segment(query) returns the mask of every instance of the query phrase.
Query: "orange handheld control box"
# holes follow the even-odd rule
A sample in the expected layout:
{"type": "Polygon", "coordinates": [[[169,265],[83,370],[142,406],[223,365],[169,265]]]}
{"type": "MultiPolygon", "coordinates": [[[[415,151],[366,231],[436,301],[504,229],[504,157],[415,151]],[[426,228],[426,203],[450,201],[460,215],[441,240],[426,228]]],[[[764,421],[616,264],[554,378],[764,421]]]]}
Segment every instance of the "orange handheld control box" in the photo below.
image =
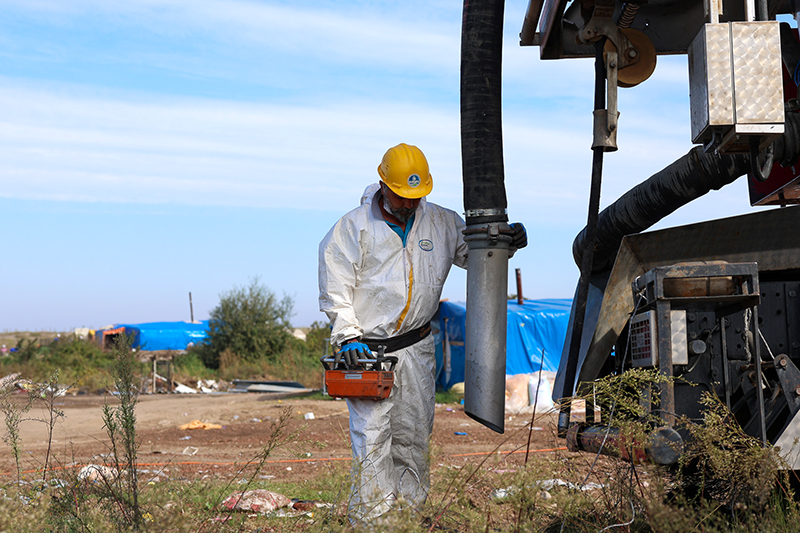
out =
{"type": "Polygon", "coordinates": [[[325,374],[325,382],[328,394],[332,397],[370,399],[379,400],[388,398],[392,388],[395,374],[391,371],[361,370],[327,370],[325,374]]]}
{"type": "Polygon", "coordinates": [[[323,356],[320,360],[325,370],[325,385],[327,394],[333,397],[381,400],[388,398],[391,392],[394,380],[394,369],[398,361],[396,356],[384,356],[382,345],[376,358],[359,359],[356,363],[349,365],[343,361],[336,362],[334,356],[323,356]]]}

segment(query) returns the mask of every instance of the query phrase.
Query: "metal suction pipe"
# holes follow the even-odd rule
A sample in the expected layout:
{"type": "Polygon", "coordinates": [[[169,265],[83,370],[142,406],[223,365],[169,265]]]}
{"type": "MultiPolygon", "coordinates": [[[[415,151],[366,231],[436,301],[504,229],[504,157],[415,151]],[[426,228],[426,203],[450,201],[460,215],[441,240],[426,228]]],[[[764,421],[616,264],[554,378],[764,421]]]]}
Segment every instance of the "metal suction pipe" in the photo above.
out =
{"type": "Polygon", "coordinates": [[[507,201],[504,184],[502,136],[501,89],[503,22],[504,0],[464,0],[461,60],[461,132],[464,203],[467,227],[465,237],[469,247],[467,283],[467,296],[465,382],[465,411],[469,416],[497,432],[504,432],[505,375],[508,263],[509,228],[507,224],[507,201]]]}
{"type": "Polygon", "coordinates": [[[504,433],[507,309],[508,251],[511,236],[500,231],[510,229],[506,223],[490,223],[484,225],[467,227],[465,238],[469,246],[467,288],[467,300],[465,354],[465,393],[464,402],[466,414],[487,427],[499,433],[504,433]]]}

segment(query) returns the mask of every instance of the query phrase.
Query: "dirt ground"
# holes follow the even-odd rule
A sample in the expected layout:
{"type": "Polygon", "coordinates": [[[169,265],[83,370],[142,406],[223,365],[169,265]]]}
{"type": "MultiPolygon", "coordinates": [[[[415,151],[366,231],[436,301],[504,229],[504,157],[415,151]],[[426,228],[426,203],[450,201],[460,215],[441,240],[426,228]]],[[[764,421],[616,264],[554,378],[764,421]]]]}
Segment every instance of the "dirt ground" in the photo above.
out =
{"type": "MultiPolygon", "coordinates": [[[[156,478],[197,480],[216,475],[233,475],[258,452],[269,439],[272,425],[286,408],[291,414],[289,429],[299,434],[296,441],[274,452],[260,473],[263,479],[288,480],[306,479],[327,472],[330,466],[350,459],[348,416],[345,402],[340,400],[315,400],[304,398],[277,398],[273,395],[246,393],[222,393],[191,395],[141,395],[136,409],[140,469],[156,478]],[[180,430],[179,426],[195,420],[222,425],[221,429],[180,430]],[[306,419],[308,413],[313,413],[313,419],[306,419]]],[[[515,465],[524,460],[531,414],[507,417],[505,435],[497,434],[469,418],[459,405],[437,405],[432,440],[433,469],[446,465],[476,464],[492,454],[504,464],[515,465]]],[[[52,449],[57,467],[73,469],[81,465],[102,462],[102,455],[108,453],[108,439],[103,428],[102,407],[106,402],[115,406],[114,397],[84,396],[59,397],[55,406],[65,414],[56,424],[52,441],[52,449]]],[[[23,470],[32,478],[43,464],[48,443],[46,418],[50,415],[37,407],[30,411],[21,428],[23,470]]],[[[530,448],[538,454],[563,454],[564,441],[555,438],[555,415],[536,415],[530,448]]],[[[0,479],[12,480],[15,474],[14,460],[8,446],[0,443],[0,479]]]]}

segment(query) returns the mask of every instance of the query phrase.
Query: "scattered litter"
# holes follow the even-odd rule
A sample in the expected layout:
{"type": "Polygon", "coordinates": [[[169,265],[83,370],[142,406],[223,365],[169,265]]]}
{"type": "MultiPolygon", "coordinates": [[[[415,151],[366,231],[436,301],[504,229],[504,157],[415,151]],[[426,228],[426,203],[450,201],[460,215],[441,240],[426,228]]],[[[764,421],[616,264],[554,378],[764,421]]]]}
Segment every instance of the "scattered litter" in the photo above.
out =
{"type": "MultiPolygon", "coordinates": [[[[559,479],[547,479],[529,485],[526,489],[537,489],[546,493],[556,487],[562,486],[572,490],[588,491],[604,487],[604,485],[591,482],[581,485],[569,482],[559,479]]],[[[492,499],[502,500],[512,496],[519,487],[509,487],[505,488],[495,489],[491,494],[492,499]]],[[[542,497],[549,499],[545,496],[542,497]]]]}
{"type": "Polygon", "coordinates": [[[89,464],[83,467],[78,474],[78,479],[95,482],[103,481],[106,482],[110,482],[116,479],[118,475],[118,470],[102,465],[89,464]]]}
{"type": "Polygon", "coordinates": [[[193,437],[186,435],[188,436],[185,436],[178,439],[180,440],[189,440],[193,437]]]}
{"type": "Polygon", "coordinates": [[[452,408],[448,407],[447,409],[446,407],[446,412],[453,412],[454,410],[452,408]]]}
{"type": "Polygon", "coordinates": [[[508,488],[502,488],[496,489],[491,493],[490,498],[497,500],[502,500],[507,498],[513,494],[513,486],[508,488]]]}
{"type": "Polygon", "coordinates": [[[196,394],[197,392],[195,389],[179,383],[175,383],[174,392],[184,394],[196,394]]]}
{"type": "Polygon", "coordinates": [[[187,455],[194,456],[199,450],[199,448],[191,446],[185,447],[182,453],[183,455],[187,455]]]}
{"type": "Polygon", "coordinates": [[[292,499],[292,508],[299,511],[311,511],[317,507],[316,503],[312,501],[308,501],[296,499],[292,499]]]}
{"type": "Polygon", "coordinates": [[[262,420],[258,418],[253,418],[252,417],[251,422],[257,423],[260,423],[262,420]]]}
{"type": "Polygon", "coordinates": [[[548,479],[535,483],[534,485],[542,489],[548,491],[557,486],[563,486],[573,490],[587,491],[605,487],[603,485],[591,482],[580,485],[559,479],[548,479]]]}
{"type": "Polygon", "coordinates": [[[273,479],[277,476],[271,475],[259,475],[258,478],[261,479],[270,480],[268,479],[273,479]]]}
{"type": "Polygon", "coordinates": [[[287,467],[286,470],[288,471],[292,471],[292,467],[287,467]]]}
{"type": "Polygon", "coordinates": [[[221,391],[222,384],[215,380],[198,380],[197,383],[197,388],[203,393],[213,393],[221,391]]]}
{"type": "Polygon", "coordinates": [[[206,430],[213,429],[220,429],[223,427],[218,424],[209,423],[198,420],[193,421],[179,426],[179,430],[191,430],[202,429],[206,430]]]}
{"type": "Polygon", "coordinates": [[[458,431],[453,433],[456,435],[462,436],[466,436],[469,434],[465,432],[463,432],[458,431]]]}
{"type": "Polygon", "coordinates": [[[471,424],[469,423],[461,423],[460,426],[465,427],[471,426],[471,424]]]}
{"type": "Polygon", "coordinates": [[[20,373],[12,373],[0,379],[0,390],[3,390],[12,386],[17,382],[20,375],[20,373]]]}
{"type": "Polygon", "coordinates": [[[260,513],[270,512],[283,507],[289,507],[293,502],[287,497],[277,493],[263,489],[255,489],[246,491],[236,491],[229,496],[222,502],[221,506],[233,511],[246,511],[260,513]]]}
{"type": "Polygon", "coordinates": [[[239,415],[234,415],[233,418],[233,420],[237,420],[239,419],[239,415]]]}
{"type": "Polygon", "coordinates": [[[305,413],[304,418],[306,420],[314,420],[315,418],[315,416],[313,412],[307,412],[309,413],[305,413]]]}

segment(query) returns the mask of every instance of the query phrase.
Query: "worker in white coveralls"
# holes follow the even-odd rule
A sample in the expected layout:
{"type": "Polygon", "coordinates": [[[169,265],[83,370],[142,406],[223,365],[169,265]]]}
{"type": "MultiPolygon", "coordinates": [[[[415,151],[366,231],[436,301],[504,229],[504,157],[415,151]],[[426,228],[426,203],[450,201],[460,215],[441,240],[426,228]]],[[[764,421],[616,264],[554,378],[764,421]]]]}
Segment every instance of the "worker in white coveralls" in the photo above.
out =
{"type": "MultiPolygon", "coordinates": [[[[424,503],[429,489],[428,443],[433,426],[435,398],[435,354],[430,322],[438,306],[443,286],[453,263],[466,269],[467,247],[461,234],[466,224],[456,212],[425,201],[433,185],[428,163],[422,151],[415,146],[401,144],[387,150],[378,168],[380,182],[366,187],[360,206],[343,216],[320,243],[319,256],[320,309],[332,320],[331,342],[339,357],[350,363],[378,351],[378,345],[386,346],[385,353],[398,357],[393,389],[386,400],[348,399],[353,460],[354,484],[350,502],[351,516],[356,519],[366,519],[384,514],[395,501],[402,500],[420,509],[424,503]]],[[[526,243],[525,231],[521,224],[514,224],[515,237],[511,245],[521,249],[526,243]]]]}

